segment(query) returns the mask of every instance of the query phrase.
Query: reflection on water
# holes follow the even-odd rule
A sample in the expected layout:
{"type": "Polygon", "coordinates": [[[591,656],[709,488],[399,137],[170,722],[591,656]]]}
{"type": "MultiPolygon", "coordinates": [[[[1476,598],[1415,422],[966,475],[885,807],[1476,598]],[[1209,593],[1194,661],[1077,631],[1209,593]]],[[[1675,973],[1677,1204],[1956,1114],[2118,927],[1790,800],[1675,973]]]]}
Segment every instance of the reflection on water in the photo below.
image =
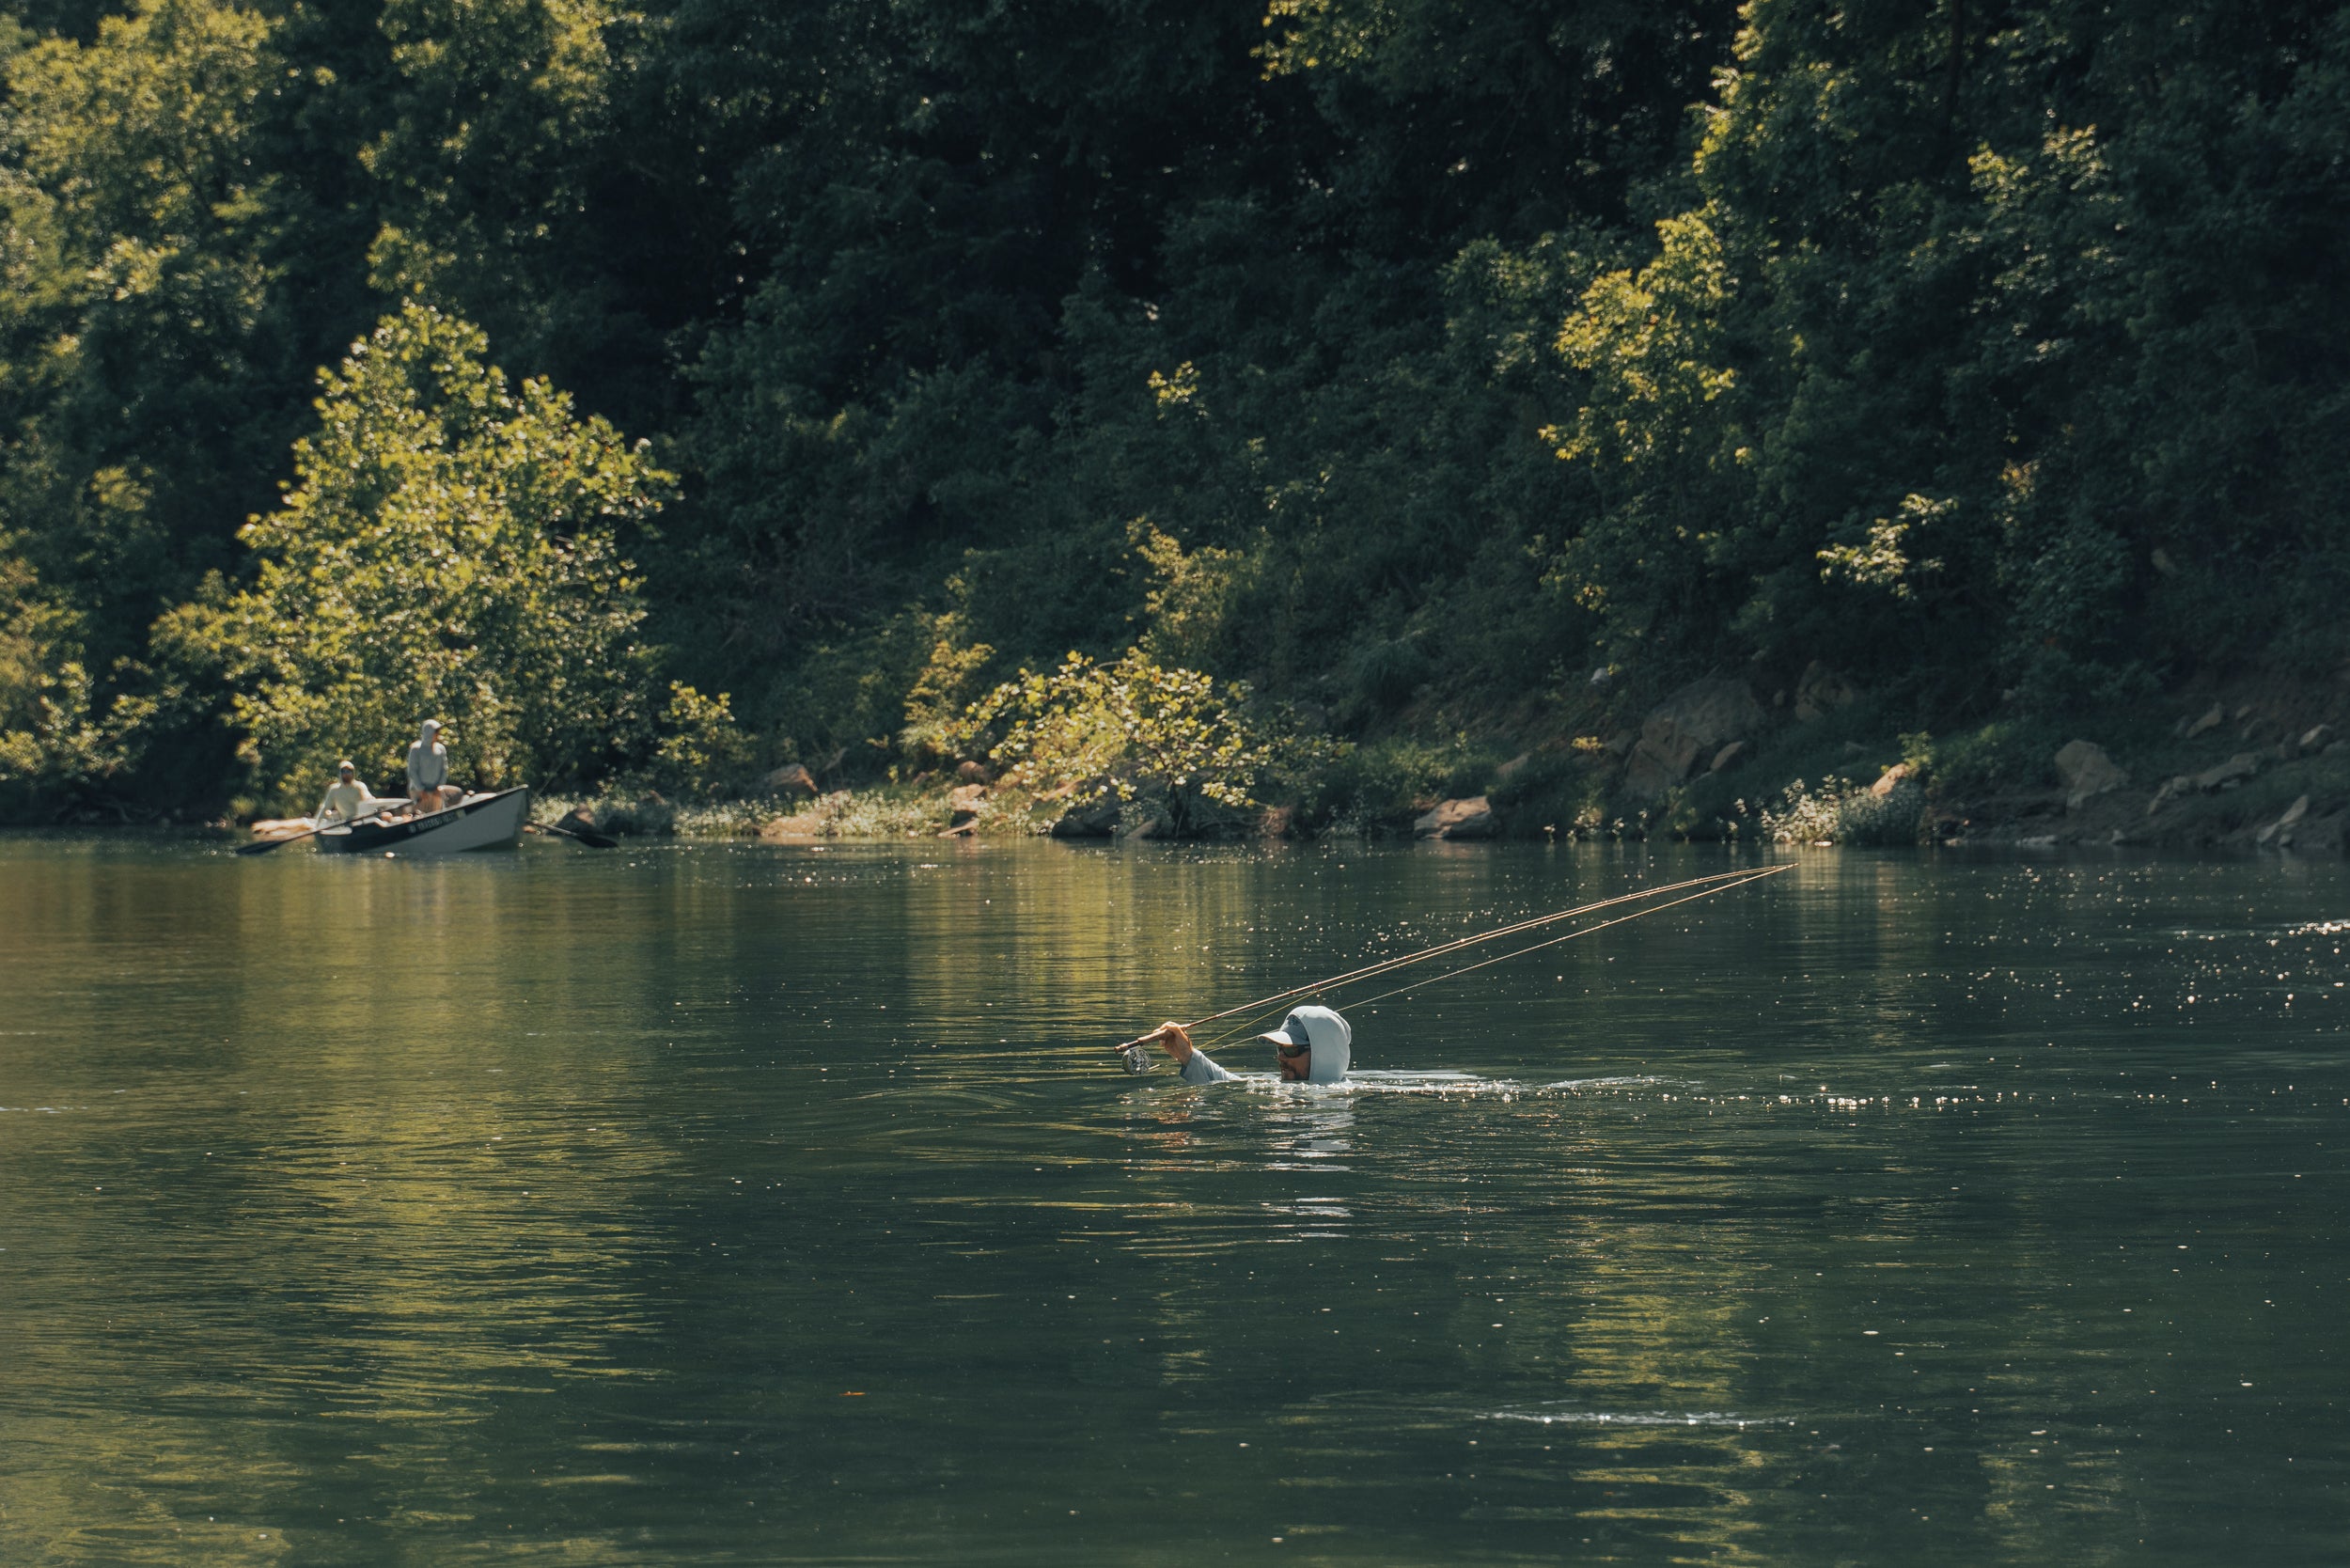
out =
{"type": "Polygon", "coordinates": [[[1103,1046],[1156,1018],[1200,1011],[1533,912],[1719,868],[1718,855],[1526,849],[1073,850],[1061,844],[529,851],[445,864],[234,857],[190,843],[0,839],[0,1562],[679,1560],[1864,1562],[2336,1560],[2345,1519],[2350,1067],[2342,1053],[2350,889],[2340,865],[1981,861],[1822,854],[1777,882],[1351,1012],[1358,1076],[1337,1089],[1278,1084],[1246,1046],[1225,1048],[1246,1081],[1202,1090],[1123,1073],[1103,1046]]]}

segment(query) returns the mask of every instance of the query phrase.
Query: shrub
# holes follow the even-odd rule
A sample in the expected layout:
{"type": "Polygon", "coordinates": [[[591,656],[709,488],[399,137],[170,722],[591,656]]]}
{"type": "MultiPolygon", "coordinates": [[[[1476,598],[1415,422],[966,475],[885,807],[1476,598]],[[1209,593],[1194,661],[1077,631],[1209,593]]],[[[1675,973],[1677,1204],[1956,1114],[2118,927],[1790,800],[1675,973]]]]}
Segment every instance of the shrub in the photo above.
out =
{"type": "Polygon", "coordinates": [[[254,585],[201,617],[191,635],[210,648],[240,683],[234,711],[257,747],[266,791],[282,804],[315,791],[338,754],[388,760],[426,715],[451,719],[469,770],[484,781],[574,782],[649,754],[660,724],[649,702],[655,654],[637,635],[645,612],[634,566],[619,554],[619,530],[650,520],[669,481],[602,418],[573,419],[569,398],[539,380],[511,390],[476,327],[414,304],[384,320],[334,371],[321,373],[321,426],[294,446],[295,482],[279,510],[247,523],[242,537],[261,557],[254,585]]]}
{"type": "Polygon", "coordinates": [[[1026,670],[966,710],[963,730],[950,738],[958,749],[973,753],[989,735],[999,736],[986,753],[1004,768],[1003,784],[1045,792],[1069,786],[1072,802],[1085,804],[1109,797],[1155,809],[1180,837],[1204,831],[1255,805],[1261,785],[1308,772],[1329,755],[1328,742],[1249,711],[1249,689],[1242,683],[1220,683],[1195,670],[1161,667],[1137,649],[1104,666],[1073,651],[1058,668],[1043,675],[1026,670]]]}
{"type": "Polygon", "coordinates": [[[1799,777],[1787,786],[1777,808],[1764,808],[1760,816],[1763,836],[1778,843],[1837,843],[1855,846],[1912,846],[1919,841],[1925,803],[1924,791],[1912,779],[1903,779],[1881,796],[1853,780],[1831,775],[1824,776],[1815,790],[1799,777]]]}

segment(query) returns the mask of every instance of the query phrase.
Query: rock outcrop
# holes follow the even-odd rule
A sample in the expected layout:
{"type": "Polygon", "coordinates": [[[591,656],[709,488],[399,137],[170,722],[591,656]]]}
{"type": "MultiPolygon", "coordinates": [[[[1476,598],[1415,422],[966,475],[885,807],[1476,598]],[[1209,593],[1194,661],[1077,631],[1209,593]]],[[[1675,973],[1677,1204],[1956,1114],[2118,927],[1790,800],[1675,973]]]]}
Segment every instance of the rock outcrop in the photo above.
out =
{"type": "Polygon", "coordinates": [[[2295,838],[2294,829],[2308,814],[2312,800],[2307,793],[2301,795],[2275,821],[2261,828],[2256,836],[2256,842],[2263,846],[2292,847],[2295,838]]]}
{"type": "Polygon", "coordinates": [[[1795,716],[1799,721],[1810,722],[1851,704],[1858,698],[1858,689],[1844,676],[1816,660],[1808,666],[1799,679],[1795,692],[1795,716]]]}
{"type": "Polygon", "coordinates": [[[2091,798],[2127,786],[2130,776],[2110,759],[2101,746],[2083,739],[2074,739],[2059,750],[2054,757],[2055,769],[2068,792],[2067,808],[2077,809],[2091,798]]]}
{"type": "Polygon", "coordinates": [[[1487,797],[1480,796],[1444,801],[1415,822],[1415,837],[1450,839],[1491,839],[1498,828],[1487,797]]]}
{"type": "Polygon", "coordinates": [[[2256,776],[2260,769],[2261,760],[2257,753],[2242,752],[2191,778],[2193,788],[2206,793],[2235,786],[2256,776]]]}
{"type": "Polygon", "coordinates": [[[1113,793],[1085,804],[1072,807],[1054,822],[1049,831],[1051,837],[1061,839],[1104,839],[1111,837],[1117,830],[1120,815],[1120,804],[1113,793]]]}
{"type": "Polygon", "coordinates": [[[757,786],[763,793],[778,796],[795,795],[812,800],[822,792],[807,766],[794,762],[776,768],[761,777],[757,786]]]}
{"type": "Polygon", "coordinates": [[[1653,799],[1687,778],[1700,758],[1715,758],[1727,744],[1749,738],[1762,728],[1765,713],[1744,682],[1727,678],[1708,678],[1683,687],[1651,712],[1626,760],[1624,782],[1628,792],[1653,799]]]}

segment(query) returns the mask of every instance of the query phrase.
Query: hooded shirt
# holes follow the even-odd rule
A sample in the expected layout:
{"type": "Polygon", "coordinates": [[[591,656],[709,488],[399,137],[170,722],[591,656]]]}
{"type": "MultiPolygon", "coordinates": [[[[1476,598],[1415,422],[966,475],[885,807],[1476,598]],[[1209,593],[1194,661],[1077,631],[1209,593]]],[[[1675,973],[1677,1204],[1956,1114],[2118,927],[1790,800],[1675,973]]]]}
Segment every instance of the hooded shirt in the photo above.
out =
{"type": "Polygon", "coordinates": [[[422,726],[419,739],[408,749],[406,769],[408,788],[411,792],[438,789],[446,783],[448,774],[446,748],[436,740],[442,726],[438,720],[426,720],[422,726]]]}
{"type": "MultiPolygon", "coordinates": [[[[1279,1029],[1258,1037],[1277,1043],[1309,1045],[1308,1082],[1324,1086],[1344,1081],[1351,1063],[1351,1027],[1336,1011],[1320,1005],[1293,1009],[1279,1029]]],[[[1179,1074],[1183,1082],[1199,1085],[1229,1081],[1237,1076],[1195,1049],[1179,1074]]]]}

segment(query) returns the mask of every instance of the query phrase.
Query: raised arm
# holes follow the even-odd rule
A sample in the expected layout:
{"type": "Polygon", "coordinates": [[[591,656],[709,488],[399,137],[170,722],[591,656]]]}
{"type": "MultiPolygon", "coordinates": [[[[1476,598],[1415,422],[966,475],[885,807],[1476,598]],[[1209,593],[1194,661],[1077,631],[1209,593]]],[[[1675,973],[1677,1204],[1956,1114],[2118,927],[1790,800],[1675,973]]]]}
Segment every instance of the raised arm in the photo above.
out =
{"type": "Polygon", "coordinates": [[[1163,1024],[1147,1038],[1160,1043],[1179,1068],[1187,1063],[1196,1050],[1186,1029],[1179,1023],[1169,1021],[1163,1024]]]}

